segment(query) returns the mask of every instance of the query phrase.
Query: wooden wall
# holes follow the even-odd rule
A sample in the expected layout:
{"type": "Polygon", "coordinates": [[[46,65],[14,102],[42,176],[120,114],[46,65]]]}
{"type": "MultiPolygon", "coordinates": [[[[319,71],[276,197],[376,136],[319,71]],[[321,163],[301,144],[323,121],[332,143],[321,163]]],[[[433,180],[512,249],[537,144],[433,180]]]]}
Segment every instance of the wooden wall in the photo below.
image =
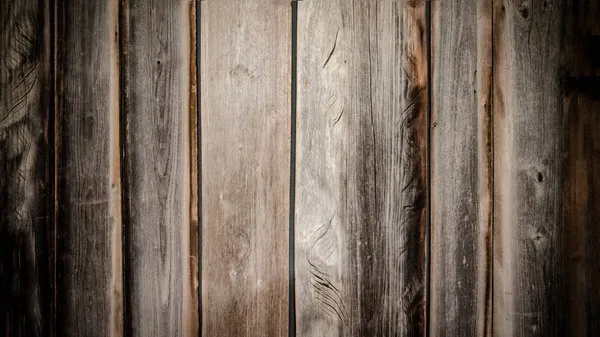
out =
{"type": "Polygon", "coordinates": [[[246,0],[89,0],[7,0],[0,2],[0,336],[571,336],[600,335],[600,7],[595,0],[246,0]]]}

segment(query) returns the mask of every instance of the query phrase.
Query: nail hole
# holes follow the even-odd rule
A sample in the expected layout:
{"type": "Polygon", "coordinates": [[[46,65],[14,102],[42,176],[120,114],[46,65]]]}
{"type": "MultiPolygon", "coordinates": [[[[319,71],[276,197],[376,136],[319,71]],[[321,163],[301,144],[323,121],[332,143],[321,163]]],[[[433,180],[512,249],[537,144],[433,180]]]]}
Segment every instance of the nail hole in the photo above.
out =
{"type": "Polygon", "coordinates": [[[542,173],[540,172],[537,173],[537,178],[538,182],[543,182],[543,180],[544,178],[542,173]]]}
{"type": "Polygon", "coordinates": [[[157,60],[157,64],[160,65],[161,63],[160,59],[158,62],[157,60]]]}

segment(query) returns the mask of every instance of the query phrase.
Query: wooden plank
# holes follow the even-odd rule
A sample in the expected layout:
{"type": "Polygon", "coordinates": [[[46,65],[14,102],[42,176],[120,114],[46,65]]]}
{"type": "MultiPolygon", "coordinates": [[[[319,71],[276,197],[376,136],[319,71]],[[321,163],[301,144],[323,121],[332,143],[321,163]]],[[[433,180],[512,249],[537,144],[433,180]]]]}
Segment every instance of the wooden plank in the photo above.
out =
{"type": "Polygon", "coordinates": [[[58,180],[57,193],[57,274],[57,336],[122,336],[121,199],[119,133],[118,17],[118,1],[57,1],[57,46],[58,106],[56,119],[57,169],[58,180]]]}
{"type": "Polygon", "coordinates": [[[564,225],[562,236],[564,249],[565,329],[570,336],[600,336],[600,255],[600,231],[597,225],[600,221],[600,113],[600,32],[600,4],[593,0],[578,0],[569,2],[564,11],[564,29],[563,44],[565,72],[562,80],[564,94],[563,105],[563,129],[565,161],[564,166],[563,210],[562,217],[564,225]]]}
{"type": "Polygon", "coordinates": [[[563,336],[568,334],[565,328],[563,277],[564,261],[562,234],[568,224],[562,222],[563,148],[563,109],[561,81],[561,35],[565,22],[563,17],[566,1],[541,1],[537,2],[500,0],[494,2],[494,91],[493,95],[494,125],[494,184],[495,188],[494,211],[494,336],[563,336]]]}
{"type": "Polygon", "coordinates": [[[492,0],[471,0],[467,1],[432,1],[432,87],[431,194],[431,284],[430,333],[434,336],[487,336],[491,334],[492,248],[492,127],[491,123],[492,55],[492,0]]]}
{"type": "Polygon", "coordinates": [[[37,0],[9,0],[0,2],[0,299],[0,336],[47,336],[51,334],[51,274],[49,238],[53,236],[53,223],[50,216],[50,191],[52,183],[50,163],[51,159],[49,148],[52,141],[49,133],[51,96],[50,23],[49,17],[50,7],[37,0]]]}
{"type": "Polygon", "coordinates": [[[287,336],[288,330],[288,242],[290,167],[291,45],[291,7],[289,1],[273,0],[240,1],[236,0],[200,1],[201,10],[200,27],[201,59],[200,68],[202,167],[202,332],[204,336],[287,336]]]}
{"type": "Polygon", "coordinates": [[[304,0],[298,4],[298,71],[296,209],[295,219],[297,328],[299,336],[423,336],[425,332],[425,273],[426,141],[427,69],[425,35],[425,1],[304,0]]]}
{"type": "Polygon", "coordinates": [[[190,123],[196,114],[195,93],[191,93],[196,77],[190,66],[196,63],[191,51],[196,48],[191,32],[195,24],[195,2],[186,0],[155,1],[129,0],[126,6],[127,31],[123,49],[127,52],[124,70],[128,85],[126,89],[126,128],[128,212],[128,236],[126,256],[128,268],[127,289],[128,317],[130,321],[131,336],[198,336],[197,281],[195,265],[197,261],[197,240],[197,226],[191,224],[198,221],[195,212],[197,202],[191,193],[198,188],[190,183],[196,174],[192,169],[191,146],[197,142],[190,136],[196,127],[190,123]]]}

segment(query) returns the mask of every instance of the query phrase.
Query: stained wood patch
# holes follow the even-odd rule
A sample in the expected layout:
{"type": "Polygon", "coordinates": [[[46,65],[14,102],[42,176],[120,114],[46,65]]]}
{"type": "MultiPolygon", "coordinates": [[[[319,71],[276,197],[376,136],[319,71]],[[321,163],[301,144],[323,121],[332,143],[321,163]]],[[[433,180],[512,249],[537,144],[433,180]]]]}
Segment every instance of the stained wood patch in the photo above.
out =
{"type": "Polygon", "coordinates": [[[219,1],[201,1],[200,36],[200,64],[202,169],[202,333],[206,336],[287,336],[288,330],[288,257],[290,165],[291,47],[291,7],[289,2],[277,0],[255,0],[251,1],[223,0],[219,1]]]}
{"type": "Polygon", "coordinates": [[[49,241],[53,234],[53,224],[48,207],[50,200],[49,195],[51,187],[50,168],[48,164],[50,89],[50,56],[48,6],[43,6],[41,2],[32,0],[7,0],[0,3],[0,243],[0,336],[46,336],[50,335],[51,286],[52,267],[48,258],[52,253],[49,241]]]}
{"type": "Polygon", "coordinates": [[[122,320],[121,189],[119,133],[118,15],[118,2],[110,1],[72,2],[57,2],[57,47],[58,105],[56,114],[57,188],[56,200],[57,210],[57,336],[122,336],[122,320]]]}
{"type": "Polygon", "coordinates": [[[420,336],[425,334],[425,245],[427,64],[425,38],[425,1],[338,1],[306,0],[298,4],[298,100],[296,200],[296,307],[298,334],[302,336],[420,336]]]}
{"type": "Polygon", "coordinates": [[[564,272],[564,309],[565,331],[572,336],[595,336],[600,334],[600,238],[600,231],[596,225],[600,220],[600,23],[600,4],[592,0],[570,1],[562,14],[564,16],[563,57],[561,61],[564,68],[561,81],[563,94],[562,106],[563,112],[563,137],[565,157],[563,167],[563,208],[562,219],[564,226],[562,233],[564,272]]]}

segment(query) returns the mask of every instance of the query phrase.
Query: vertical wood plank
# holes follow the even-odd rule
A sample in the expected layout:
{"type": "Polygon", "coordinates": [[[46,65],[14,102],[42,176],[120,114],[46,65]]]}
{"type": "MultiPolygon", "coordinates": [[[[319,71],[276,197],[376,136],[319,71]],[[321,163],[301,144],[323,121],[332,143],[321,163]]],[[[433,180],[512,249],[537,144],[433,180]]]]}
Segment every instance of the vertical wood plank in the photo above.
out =
{"type": "Polygon", "coordinates": [[[195,74],[190,67],[196,62],[192,52],[195,48],[192,31],[195,26],[195,1],[185,0],[151,1],[128,0],[125,12],[127,37],[123,47],[127,52],[126,68],[127,76],[126,114],[127,132],[126,138],[128,209],[128,248],[126,254],[128,269],[128,305],[132,336],[198,336],[197,281],[195,265],[197,261],[197,202],[192,194],[198,186],[191,183],[197,174],[192,171],[192,149],[197,141],[190,135],[195,132],[195,74]]]}
{"type": "Polygon", "coordinates": [[[298,4],[298,99],[295,254],[296,258],[297,327],[299,336],[423,336],[425,332],[425,268],[426,142],[427,69],[425,35],[425,1],[380,1],[304,0],[298,4]]]}
{"type": "Polygon", "coordinates": [[[600,19],[600,4],[593,0],[570,1],[564,10],[564,32],[562,48],[564,54],[564,72],[562,80],[564,94],[563,105],[564,146],[565,160],[564,166],[563,211],[562,217],[564,225],[562,236],[564,249],[565,329],[570,336],[600,336],[600,244],[600,231],[597,225],[600,221],[600,19]]]}
{"type": "Polygon", "coordinates": [[[240,1],[236,0],[200,1],[201,10],[200,27],[201,59],[200,65],[202,168],[202,336],[286,336],[288,329],[288,242],[289,225],[291,66],[291,6],[289,1],[273,0],[240,1]]]}
{"type": "Polygon", "coordinates": [[[432,1],[432,96],[431,191],[431,286],[430,331],[432,336],[491,336],[492,248],[492,192],[493,188],[491,104],[492,76],[492,0],[470,0],[466,1],[432,1]]]}
{"type": "Polygon", "coordinates": [[[58,235],[57,242],[57,303],[57,336],[122,336],[121,204],[119,133],[118,15],[118,1],[59,1],[57,11],[58,87],[57,138],[58,151],[57,224],[58,235]]]}
{"type": "Polygon", "coordinates": [[[494,2],[494,91],[493,95],[494,125],[494,183],[495,187],[494,220],[494,336],[565,336],[565,323],[563,279],[564,263],[562,232],[570,224],[562,222],[563,150],[563,107],[561,81],[561,38],[564,22],[565,1],[518,1],[500,0],[494,2]]]}
{"type": "Polygon", "coordinates": [[[49,196],[52,183],[50,172],[52,138],[49,132],[51,100],[51,76],[49,4],[36,0],[11,0],[0,3],[0,299],[0,336],[47,336],[51,334],[51,272],[49,239],[53,234],[49,196]]]}

